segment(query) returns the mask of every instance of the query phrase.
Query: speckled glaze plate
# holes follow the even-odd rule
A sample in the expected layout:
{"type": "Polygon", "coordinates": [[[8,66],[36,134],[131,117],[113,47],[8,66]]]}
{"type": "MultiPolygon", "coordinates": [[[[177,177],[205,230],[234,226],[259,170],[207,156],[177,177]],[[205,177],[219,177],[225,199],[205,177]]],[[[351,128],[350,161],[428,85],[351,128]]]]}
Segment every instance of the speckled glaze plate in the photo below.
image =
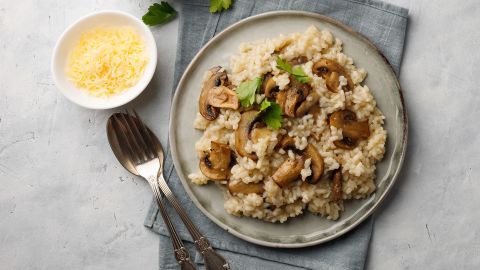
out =
{"type": "Polygon", "coordinates": [[[229,27],[217,35],[202,48],[187,68],[180,81],[173,100],[170,124],[170,141],[174,164],[185,189],[198,208],[215,223],[232,234],[247,241],[265,246],[287,248],[304,247],[326,242],[342,235],[356,227],[374,211],[384,199],[394,183],[401,167],[405,152],[407,136],[407,119],[400,87],[392,68],[371,42],[348,27],[330,18],[313,13],[292,11],[266,13],[245,19],[229,27]],[[214,66],[228,66],[230,56],[237,52],[239,43],[275,37],[281,34],[305,31],[311,24],[321,29],[326,28],[343,41],[345,53],[354,59],[356,66],[363,68],[369,73],[365,82],[374,94],[379,107],[386,117],[385,125],[388,135],[386,146],[386,153],[382,161],[377,164],[377,191],[367,199],[347,201],[340,219],[336,221],[331,221],[319,216],[307,213],[283,223],[271,223],[247,217],[236,217],[229,214],[223,208],[224,199],[222,191],[213,183],[203,186],[197,186],[191,183],[187,176],[190,173],[198,171],[198,160],[194,146],[195,142],[201,137],[202,133],[193,128],[193,121],[198,110],[198,100],[202,78],[205,71],[214,66]]]}

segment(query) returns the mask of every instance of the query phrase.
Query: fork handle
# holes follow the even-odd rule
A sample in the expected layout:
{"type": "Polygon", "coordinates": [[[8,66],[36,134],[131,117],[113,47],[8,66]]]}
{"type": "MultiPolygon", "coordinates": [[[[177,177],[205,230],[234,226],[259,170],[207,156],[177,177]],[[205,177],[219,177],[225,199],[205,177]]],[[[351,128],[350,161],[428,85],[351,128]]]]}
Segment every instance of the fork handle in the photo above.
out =
{"type": "Polygon", "coordinates": [[[195,246],[197,249],[204,257],[205,266],[207,270],[229,270],[230,267],[227,261],[219,254],[213,249],[210,243],[199,231],[188,216],[182,206],[179,204],[174,195],[168,186],[164,178],[163,174],[161,174],[158,179],[158,183],[161,190],[177,212],[191,235],[194,241],[195,246]]]}
{"type": "Polygon", "coordinates": [[[157,180],[155,176],[154,176],[147,179],[151,187],[157,202],[161,215],[168,230],[171,238],[174,250],[174,254],[175,258],[180,265],[182,270],[195,270],[197,269],[190,259],[190,256],[182,241],[172,223],[164,205],[163,204],[161,198],[160,191],[157,180]]]}

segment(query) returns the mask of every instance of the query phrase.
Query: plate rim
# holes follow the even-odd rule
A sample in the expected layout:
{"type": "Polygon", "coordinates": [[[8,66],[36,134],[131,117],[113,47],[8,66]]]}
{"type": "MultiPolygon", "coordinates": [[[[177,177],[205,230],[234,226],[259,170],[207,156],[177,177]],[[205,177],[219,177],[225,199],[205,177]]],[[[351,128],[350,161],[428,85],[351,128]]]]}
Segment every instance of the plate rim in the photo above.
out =
{"type": "Polygon", "coordinates": [[[388,71],[394,76],[400,99],[403,119],[403,130],[402,145],[399,158],[399,164],[392,176],[392,180],[387,185],[384,192],[379,194],[379,199],[359,218],[335,233],[326,237],[307,242],[295,243],[279,243],[260,240],[244,234],[227,225],[211,214],[206,210],[198,200],[184,179],[178,174],[183,187],[190,198],[199,210],[218,226],[237,237],[251,243],[269,247],[280,248],[298,248],[312,246],[328,242],[345,234],[359,225],[369,217],[377,210],[390,192],[396,181],[403,165],[407,147],[408,135],[408,119],[402,91],[398,78],[389,62],[382,52],[367,38],[343,23],[332,18],[317,13],[304,11],[283,10],[281,11],[271,11],[251,16],[243,19],[229,26],[216,35],[211,39],[198,51],[185,69],[177,86],[173,97],[170,110],[169,131],[169,135],[170,153],[176,170],[181,167],[178,157],[176,135],[174,124],[177,117],[174,112],[178,105],[180,99],[178,90],[183,87],[187,78],[186,74],[190,73],[195,62],[202,56],[204,52],[209,46],[218,41],[224,36],[247,23],[266,17],[284,15],[304,16],[309,17],[332,24],[346,31],[360,39],[377,52],[388,67],[388,71]]]}

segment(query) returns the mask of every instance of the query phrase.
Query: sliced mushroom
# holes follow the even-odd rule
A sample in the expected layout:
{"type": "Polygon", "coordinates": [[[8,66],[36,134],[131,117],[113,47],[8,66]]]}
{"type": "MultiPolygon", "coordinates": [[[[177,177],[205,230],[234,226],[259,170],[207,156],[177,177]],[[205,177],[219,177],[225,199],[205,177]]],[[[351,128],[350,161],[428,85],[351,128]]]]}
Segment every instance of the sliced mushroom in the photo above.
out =
{"type": "Polygon", "coordinates": [[[312,66],[312,72],[320,76],[326,80],[327,87],[330,91],[337,92],[339,83],[339,77],[342,76],[346,78],[347,82],[346,89],[344,90],[349,91],[353,90],[354,85],[352,80],[350,76],[343,66],[333,60],[327,59],[321,59],[312,66]]]}
{"type": "Polygon", "coordinates": [[[283,149],[293,148],[295,147],[295,143],[294,138],[289,136],[284,136],[286,137],[283,137],[279,144],[279,147],[283,149]]]}
{"type": "Polygon", "coordinates": [[[305,63],[308,62],[308,58],[305,56],[299,56],[297,57],[296,57],[291,60],[290,59],[290,64],[293,65],[300,65],[305,63]]]}
{"type": "Polygon", "coordinates": [[[349,110],[340,110],[335,112],[330,115],[329,120],[330,125],[334,126],[337,128],[342,128],[349,122],[356,121],[356,114],[353,112],[349,110]]]}
{"type": "Polygon", "coordinates": [[[290,86],[286,93],[286,98],[284,108],[284,114],[290,117],[296,117],[296,111],[298,107],[306,98],[312,91],[311,86],[307,84],[303,84],[299,82],[293,78],[290,78],[290,86]]]}
{"type": "Polygon", "coordinates": [[[273,80],[273,75],[270,73],[269,73],[265,75],[263,83],[261,88],[266,98],[274,98],[277,93],[279,92],[279,88],[276,83],[274,79],[273,80]]]}
{"type": "Polygon", "coordinates": [[[303,155],[305,159],[311,158],[311,165],[312,175],[305,180],[310,184],[314,184],[318,182],[323,174],[324,170],[324,162],[323,158],[319,153],[316,147],[309,143],[305,149],[303,155]]]}
{"type": "Polygon", "coordinates": [[[213,88],[208,91],[207,103],[212,106],[216,108],[228,108],[236,110],[239,106],[239,101],[235,91],[225,86],[219,86],[213,88]]]}
{"type": "Polygon", "coordinates": [[[313,106],[317,105],[320,98],[320,96],[314,91],[312,91],[307,97],[300,105],[297,109],[295,115],[296,113],[296,117],[301,117],[305,115],[313,106]]]}
{"type": "Polygon", "coordinates": [[[342,133],[346,136],[355,139],[367,139],[370,135],[368,120],[364,120],[366,121],[352,121],[347,124],[343,126],[342,133]]]}
{"type": "Polygon", "coordinates": [[[295,90],[300,96],[302,101],[305,99],[312,90],[312,88],[309,84],[303,83],[298,82],[297,80],[292,77],[290,77],[290,88],[295,90]]]}
{"type": "Polygon", "coordinates": [[[203,156],[200,160],[199,166],[202,173],[207,177],[212,180],[224,180],[228,179],[230,172],[231,155],[231,151],[228,145],[212,141],[210,151],[203,156]]]}
{"type": "Polygon", "coordinates": [[[335,72],[331,72],[329,76],[326,76],[325,80],[327,88],[331,91],[336,92],[338,91],[338,88],[340,84],[340,76],[337,72],[333,71],[335,72]]]}
{"type": "Polygon", "coordinates": [[[294,180],[299,179],[300,173],[304,166],[304,159],[301,155],[294,158],[294,159],[290,158],[282,163],[278,169],[274,173],[271,178],[282,188],[286,186],[294,180]]]}
{"type": "Polygon", "coordinates": [[[211,74],[209,78],[205,81],[203,86],[201,92],[199,100],[199,111],[202,116],[206,119],[210,121],[214,120],[218,117],[219,111],[215,106],[211,105],[209,100],[210,92],[213,88],[226,85],[228,79],[226,71],[222,67],[218,66],[210,69],[211,74]]]}
{"type": "Polygon", "coordinates": [[[284,112],[286,116],[291,117],[295,117],[295,113],[297,106],[297,104],[301,102],[301,96],[295,89],[291,88],[287,90],[287,92],[286,99],[284,107],[284,112]]]}
{"type": "Polygon", "coordinates": [[[253,128],[251,132],[250,131],[250,136],[253,143],[258,143],[261,138],[263,138],[270,137],[272,134],[272,130],[266,127],[261,127],[263,128],[253,128]]]}
{"type": "Polygon", "coordinates": [[[347,137],[344,137],[340,140],[338,140],[333,142],[336,147],[347,150],[351,150],[355,148],[357,145],[357,140],[347,137]]]}
{"type": "Polygon", "coordinates": [[[321,112],[321,110],[319,106],[312,106],[308,111],[309,114],[312,114],[315,119],[316,119],[321,112]]]}
{"type": "Polygon", "coordinates": [[[338,169],[333,172],[331,191],[332,193],[332,197],[333,201],[337,202],[341,200],[342,198],[342,176],[341,169],[338,169]]]}
{"type": "Polygon", "coordinates": [[[245,149],[247,142],[251,137],[250,133],[258,119],[258,111],[254,110],[250,110],[242,113],[241,118],[239,122],[237,130],[235,132],[235,147],[238,154],[243,157],[247,157],[253,160],[257,160],[258,159],[256,155],[252,153],[248,153],[245,149]]]}
{"type": "Polygon", "coordinates": [[[263,194],[264,190],[263,183],[245,183],[242,181],[229,181],[228,185],[228,189],[230,193],[235,194],[233,193],[251,194],[249,193],[263,194]]]}
{"type": "Polygon", "coordinates": [[[276,96],[276,102],[280,107],[282,109],[282,113],[285,114],[285,105],[287,97],[287,90],[282,90],[284,91],[279,91],[276,96]]]}
{"type": "Polygon", "coordinates": [[[370,135],[368,120],[361,121],[357,121],[356,115],[354,112],[347,110],[341,110],[335,112],[331,115],[329,120],[330,124],[338,128],[342,129],[342,133],[344,137],[348,137],[355,140],[360,139],[367,139],[370,135]]]}
{"type": "Polygon", "coordinates": [[[357,121],[356,115],[354,112],[347,110],[341,110],[335,112],[330,115],[329,122],[330,125],[343,130],[342,131],[343,139],[335,141],[334,143],[337,147],[350,150],[356,147],[358,140],[367,139],[370,135],[368,120],[362,121],[357,121]]]}

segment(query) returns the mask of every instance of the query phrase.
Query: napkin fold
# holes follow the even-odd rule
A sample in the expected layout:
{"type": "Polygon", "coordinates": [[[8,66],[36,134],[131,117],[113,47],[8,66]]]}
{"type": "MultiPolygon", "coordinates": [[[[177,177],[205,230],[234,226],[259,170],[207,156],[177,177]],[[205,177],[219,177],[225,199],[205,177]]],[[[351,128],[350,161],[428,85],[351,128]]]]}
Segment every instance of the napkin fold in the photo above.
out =
{"type": "MultiPolygon", "coordinates": [[[[409,10],[378,1],[366,0],[268,0],[261,1],[243,0],[235,0],[232,8],[225,12],[212,14],[208,11],[209,0],[182,0],[179,16],[179,29],[173,92],[185,69],[200,48],[216,34],[235,22],[253,15],[276,10],[300,10],[314,12],[337,19],[370,39],[385,56],[398,74],[401,60],[409,10]]],[[[209,220],[191,201],[183,188],[173,165],[169,146],[168,148],[164,168],[164,173],[170,187],[191,218],[210,241],[213,247],[227,259],[233,269],[265,270],[296,269],[363,269],[372,231],[373,219],[369,218],[355,229],[340,238],[318,246],[296,249],[276,249],[259,246],[244,241],[228,233],[209,220]]],[[[160,235],[160,270],[179,269],[174,257],[167,230],[158,212],[157,204],[153,199],[144,224],[160,235]]],[[[204,260],[191,243],[191,237],[178,216],[169,204],[167,207],[174,224],[196,263],[201,266],[204,260]]]]}

